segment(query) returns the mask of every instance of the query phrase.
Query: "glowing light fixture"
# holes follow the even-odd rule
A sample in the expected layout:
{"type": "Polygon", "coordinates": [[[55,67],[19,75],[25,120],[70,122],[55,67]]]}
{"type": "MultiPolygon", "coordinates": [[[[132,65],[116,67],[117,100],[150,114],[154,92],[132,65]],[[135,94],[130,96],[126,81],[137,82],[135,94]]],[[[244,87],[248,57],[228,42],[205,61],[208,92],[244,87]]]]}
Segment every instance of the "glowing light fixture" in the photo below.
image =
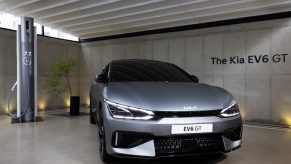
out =
{"type": "Polygon", "coordinates": [[[284,118],[285,122],[289,127],[290,129],[291,127],[291,115],[287,116],[284,118]]]}
{"type": "MultiPolygon", "coordinates": [[[[13,113],[14,112],[16,111],[14,102],[11,102],[10,105],[10,109],[13,113]]],[[[7,104],[5,108],[6,112],[7,114],[8,112],[8,106],[7,104]]]]}
{"type": "Polygon", "coordinates": [[[41,110],[45,110],[46,105],[45,104],[44,102],[40,102],[39,105],[39,109],[41,110]]]}
{"type": "Polygon", "coordinates": [[[285,111],[281,113],[281,116],[283,123],[287,125],[287,127],[288,125],[290,129],[291,127],[291,113],[289,112],[288,112],[290,108],[289,107],[285,107],[284,109],[283,107],[283,111],[285,111]]]}
{"type": "Polygon", "coordinates": [[[3,105],[3,109],[5,109],[5,112],[8,113],[8,106],[7,105],[3,105]]]}
{"type": "Polygon", "coordinates": [[[243,121],[246,117],[246,112],[245,111],[241,109],[241,111],[240,111],[243,121]]]}
{"type": "Polygon", "coordinates": [[[86,106],[89,107],[90,105],[90,101],[89,97],[86,101],[86,106]]]}
{"type": "Polygon", "coordinates": [[[70,98],[67,98],[65,101],[65,103],[66,107],[70,107],[70,98]]]}

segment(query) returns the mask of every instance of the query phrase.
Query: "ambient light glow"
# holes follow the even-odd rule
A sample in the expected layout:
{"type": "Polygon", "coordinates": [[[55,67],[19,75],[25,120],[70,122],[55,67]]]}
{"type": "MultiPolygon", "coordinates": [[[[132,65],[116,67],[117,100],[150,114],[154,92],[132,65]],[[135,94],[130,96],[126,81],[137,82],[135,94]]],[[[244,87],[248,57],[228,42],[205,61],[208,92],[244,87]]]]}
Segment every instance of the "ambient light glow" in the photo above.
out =
{"type": "Polygon", "coordinates": [[[70,107],[70,98],[67,98],[65,101],[65,103],[66,107],[70,107]]]}
{"type": "Polygon", "coordinates": [[[291,114],[290,116],[286,116],[284,119],[285,123],[291,128],[291,114]]]}
{"type": "Polygon", "coordinates": [[[5,108],[5,112],[8,113],[8,106],[4,104],[3,107],[4,110],[5,108]]]}
{"type": "MultiPolygon", "coordinates": [[[[10,108],[11,112],[15,112],[16,111],[15,106],[13,102],[10,103],[10,108]]],[[[8,113],[8,105],[5,106],[6,113],[8,113]]]]}
{"type": "Polygon", "coordinates": [[[240,110],[240,113],[243,120],[246,118],[246,114],[245,110],[240,110]]]}
{"type": "Polygon", "coordinates": [[[90,101],[89,97],[86,101],[86,106],[89,107],[90,107],[90,101]]]}
{"type": "Polygon", "coordinates": [[[286,107],[283,109],[285,111],[281,113],[281,115],[283,123],[287,125],[291,128],[291,113],[286,111],[289,111],[289,109],[290,108],[286,107]]]}
{"type": "Polygon", "coordinates": [[[45,110],[46,104],[43,102],[39,102],[39,109],[41,110],[45,110]]]}

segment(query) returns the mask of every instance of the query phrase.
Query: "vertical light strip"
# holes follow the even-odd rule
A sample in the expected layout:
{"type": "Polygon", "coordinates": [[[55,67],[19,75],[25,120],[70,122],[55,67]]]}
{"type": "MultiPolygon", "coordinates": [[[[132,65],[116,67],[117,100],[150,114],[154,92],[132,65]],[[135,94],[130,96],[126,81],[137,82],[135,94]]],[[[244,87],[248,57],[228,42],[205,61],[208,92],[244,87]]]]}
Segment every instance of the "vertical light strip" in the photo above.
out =
{"type": "Polygon", "coordinates": [[[37,30],[35,26],[34,27],[34,57],[33,55],[34,59],[34,110],[35,108],[34,115],[35,113],[34,117],[38,116],[37,115],[38,103],[37,88],[38,84],[37,86],[37,76],[38,78],[37,73],[37,30]]]}
{"type": "Polygon", "coordinates": [[[115,145],[117,148],[118,142],[118,132],[116,132],[115,139],[115,145]]]}
{"type": "Polygon", "coordinates": [[[17,60],[17,117],[20,117],[21,113],[20,98],[20,82],[19,84],[20,78],[20,66],[19,68],[20,60],[20,52],[21,54],[20,50],[21,42],[20,44],[21,38],[20,40],[21,35],[20,34],[20,30],[21,26],[19,25],[18,24],[17,33],[17,38],[16,40],[17,44],[16,42],[17,48],[17,54],[16,52],[17,60]]]}

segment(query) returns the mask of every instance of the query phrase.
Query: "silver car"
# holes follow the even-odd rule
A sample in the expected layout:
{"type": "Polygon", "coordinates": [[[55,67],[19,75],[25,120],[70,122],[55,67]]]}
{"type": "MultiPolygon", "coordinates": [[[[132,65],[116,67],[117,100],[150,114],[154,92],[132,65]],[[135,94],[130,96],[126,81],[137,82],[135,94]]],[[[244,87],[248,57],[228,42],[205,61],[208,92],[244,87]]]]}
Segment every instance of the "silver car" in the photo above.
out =
{"type": "Polygon", "coordinates": [[[106,66],[100,74],[96,77],[95,81],[90,90],[90,120],[92,124],[97,123],[99,131],[100,153],[101,159],[106,162],[111,160],[115,157],[130,157],[155,158],[163,156],[168,156],[222,152],[228,152],[239,148],[241,144],[242,130],[242,120],[236,100],[229,92],[222,88],[201,83],[198,82],[198,78],[194,75],[190,75],[180,68],[173,64],[164,62],[149,60],[127,59],[113,61],[106,66]]]}

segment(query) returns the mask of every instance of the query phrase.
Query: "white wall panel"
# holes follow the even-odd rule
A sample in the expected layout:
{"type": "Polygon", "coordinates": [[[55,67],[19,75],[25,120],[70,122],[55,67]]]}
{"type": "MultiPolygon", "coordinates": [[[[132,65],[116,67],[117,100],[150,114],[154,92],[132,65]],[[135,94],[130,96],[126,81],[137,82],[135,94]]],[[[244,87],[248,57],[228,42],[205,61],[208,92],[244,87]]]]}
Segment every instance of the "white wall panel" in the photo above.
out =
{"type": "Polygon", "coordinates": [[[270,76],[268,75],[247,75],[246,80],[246,113],[248,117],[248,119],[253,119],[257,120],[270,119],[270,76]]]}
{"type": "Polygon", "coordinates": [[[103,68],[102,65],[102,46],[95,46],[92,51],[92,73],[91,75],[93,79],[98,73],[100,73],[103,68]]]}
{"type": "Polygon", "coordinates": [[[276,122],[280,122],[283,123],[286,121],[288,121],[289,123],[291,116],[291,109],[290,111],[291,104],[291,100],[290,102],[291,96],[291,76],[289,75],[276,75],[271,77],[271,92],[270,96],[271,104],[271,119],[276,122]]]}
{"type": "Polygon", "coordinates": [[[8,37],[10,38],[5,38],[5,43],[6,41],[5,47],[5,51],[4,49],[5,55],[5,62],[4,66],[5,64],[6,73],[9,74],[16,74],[16,40],[17,39],[13,38],[8,37]]]}
{"type": "Polygon", "coordinates": [[[169,49],[168,40],[154,40],[153,45],[153,59],[155,60],[164,61],[168,62],[169,60],[169,49]]]}
{"type": "Polygon", "coordinates": [[[38,39],[38,44],[37,42],[38,48],[38,72],[44,75],[51,75],[52,71],[52,68],[53,64],[55,61],[53,57],[52,48],[53,50],[53,45],[51,41],[51,40],[38,39]]]}
{"type": "Polygon", "coordinates": [[[114,45],[105,45],[103,46],[102,57],[102,68],[104,67],[110,62],[114,59],[113,46],[114,45]]]}
{"type": "Polygon", "coordinates": [[[139,50],[138,43],[134,42],[135,43],[130,42],[126,44],[126,58],[129,59],[135,59],[139,58],[139,50]]]}
{"type": "Polygon", "coordinates": [[[197,36],[199,37],[190,37],[186,38],[185,52],[185,70],[190,73],[194,75],[199,75],[203,74],[203,52],[203,37],[197,36]]]}
{"type": "Polygon", "coordinates": [[[115,44],[114,47],[114,55],[115,59],[126,59],[126,44],[115,44]]]}
{"type": "Polygon", "coordinates": [[[184,38],[181,38],[177,39],[173,39],[169,40],[169,62],[174,63],[180,67],[184,69],[185,67],[185,40],[184,38]]]}
{"type": "Polygon", "coordinates": [[[245,32],[235,32],[233,33],[226,33],[224,36],[224,58],[230,60],[230,58],[234,59],[235,63],[233,62],[231,65],[228,61],[228,64],[225,64],[223,69],[223,73],[229,75],[241,75],[245,74],[246,70],[246,63],[245,59],[243,64],[234,64],[239,62],[236,60],[241,58],[246,59],[246,41],[245,32]]]}
{"type": "Polygon", "coordinates": [[[6,103],[7,97],[6,99],[8,88],[6,88],[5,84],[5,80],[6,76],[3,74],[1,74],[0,77],[0,91],[1,89],[0,96],[0,113],[2,112],[6,112],[6,103]]]}
{"type": "MultiPolygon", "coordinates": [[[[247,54],[248,56],[255,55],[257,56],[262,55],[269,55],[271,52],[271,39],[272,31],[270,30],[257,30],[253,31],[247,32],[247,54]]],[[[270,73],[270,65],[271,64],[267,63],[252,61],[255,63],[248,63],[247,66],[247,74],[265,75],[269,75],[270,73]]]]}
{"type": "Polygon", "coordinates": [[[82,55],[80,56],[79,67],[79,73],[85,75],[91,75],[92,73],[92,56],[93,48],[88,46],[89,47],[82,47],[82,55]]]}
{"type": "MultiPolygon", "coordinates": [[[[81,53],[80,47],[72,46],[73,45],[70,45],[66,46],[66,59],[70,59],[74,60],[78,62],[80,60],[79,58],[81,53]]],[[[75,69],[71,72],[71,75],[76,76],[79,74],[79,68],[80,64],[78,63],[77,64],[77,65],[75,69]]],[[[93,60],[93,55],[92,57],[92,62],[93,60]]],[[[93,51],[92,53],[94,53],[93,51]]],[[[93,73],[93,70],[92,71],[93,73]]]]}
{"type": "MultiPolygon", "coordinates": [[[[5,38],[1,37],[0,38],[0,75],[5,74],[6,72],[6,63],[5,65],[6,59],[5,61],[6,55],[6,45],[5,38]]],[[[0,36],[2,34],[1,30],[0,32],[0,36]]]]}
{"type": "Polygon", "coordinates": [[[204,61],[203,59],[204,65],[204,74],[207,75],[216,75],[223,74],[223,65],[212,64],[211,58],[214,57],[222,58],[223,56],[223,34],[215,34],[213,35],[206,35],[204,38],[204,61]]]}
{"type": "Polygon", "coordinates": [[[139,45],[139,58],[148,59],[150,60],[153,59],[153,41],[142,41],[144,42],[140,42],[139,45]]]}
{"type": "MultiPolygon", "coordinates": [[[[274,29],[272,35],[272,44],[271,42],[272,48],[272,55],[279,54],[288,54],[285,59],[286,59],[285,62],[273,63],[275,64],[270,65],[271,67],[271,73],[274,74],[291,74],[291,68],[290,70],[291,60],[291,26],[287,26],[289,27],[278,28],[274,29]]],[[[281,55],[281,57],[280,56],[282,62],[283,59],[281,55]]]]}

